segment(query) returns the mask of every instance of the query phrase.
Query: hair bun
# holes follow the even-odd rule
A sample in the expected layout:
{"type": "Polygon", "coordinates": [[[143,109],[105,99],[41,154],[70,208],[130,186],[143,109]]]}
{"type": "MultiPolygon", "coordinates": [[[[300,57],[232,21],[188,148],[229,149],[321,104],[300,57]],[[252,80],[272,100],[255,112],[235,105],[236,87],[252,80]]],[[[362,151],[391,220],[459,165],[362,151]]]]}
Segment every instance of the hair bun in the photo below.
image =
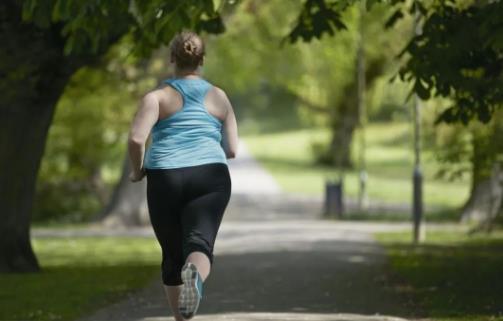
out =
{"type": "Polygon", "coordinates": [[[197,68],[202,63],[205,51],[204,41],[193,31],[186,30],[177,34],[172,40],[170,44],[170,55],[172,59],[175,63],[177,68],[187,70],[193,70],[197,68]]]}
{"type": "Polygon", "coordinates": [[[190,40],[185,42],[183,47],[186,54],[187,53],[189,55],[195,55],[196,48],[195,44],[191,41],[190,40]]]}

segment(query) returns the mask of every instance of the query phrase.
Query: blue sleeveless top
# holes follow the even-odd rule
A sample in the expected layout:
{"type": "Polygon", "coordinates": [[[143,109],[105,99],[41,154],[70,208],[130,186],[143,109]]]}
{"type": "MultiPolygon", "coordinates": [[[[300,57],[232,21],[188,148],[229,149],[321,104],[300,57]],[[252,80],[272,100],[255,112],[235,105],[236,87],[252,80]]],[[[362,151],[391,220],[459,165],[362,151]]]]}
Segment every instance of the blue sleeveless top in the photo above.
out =
{"type": "Polygon", "coordinates": [[[222,121],[208,112],[204,104],[205,95],[212,86],[209,82],[202,78],[194,79],[170,78],[163,82],[169,84],[181,94],[183,99],[183,105],[181,109],[166,118],[159,120],[153,127],[151,132],[152,142],[146,151],[144,161],[144,168],[161,169],[185,167],[213,163],[227,163],[226,155],[221,145],[222,135],[222,121]]]}

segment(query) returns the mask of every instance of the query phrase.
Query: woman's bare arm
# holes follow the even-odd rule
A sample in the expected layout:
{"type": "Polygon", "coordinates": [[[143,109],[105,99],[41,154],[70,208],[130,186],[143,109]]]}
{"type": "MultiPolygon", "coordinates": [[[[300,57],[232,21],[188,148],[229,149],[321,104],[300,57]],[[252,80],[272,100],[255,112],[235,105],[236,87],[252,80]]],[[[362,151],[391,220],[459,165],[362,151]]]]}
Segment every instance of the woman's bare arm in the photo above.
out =
{"type": "Polygon", "coordinates": [[[145,144],[152,128],[158,119],[159,113],[159,100],[155,92],[149,92],[141,100],[131,126],[128,138],[128,149],[129,155],[133,169],[133,173],[140,173],[143,169],[143,161],[145,148],[145,144]]]}
{"type": "Polygon", "coordinates": [[[222,130],[222,140],[221,144],[226,154],[227,158],[235,158],[236,156],[238,145],[238,132],[237,123],[232,105],[224,91],[218,88],[217,93],[221,100],[224,104],[226,108],[226,116],[223,123],[222,130]]]}

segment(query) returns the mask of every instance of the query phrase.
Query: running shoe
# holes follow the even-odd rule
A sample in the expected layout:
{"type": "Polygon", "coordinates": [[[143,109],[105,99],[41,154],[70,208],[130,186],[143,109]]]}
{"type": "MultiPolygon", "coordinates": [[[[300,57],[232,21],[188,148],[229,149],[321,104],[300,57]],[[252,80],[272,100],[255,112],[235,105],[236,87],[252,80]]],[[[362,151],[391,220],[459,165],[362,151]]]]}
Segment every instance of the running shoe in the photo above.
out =
{"type": "Polygon", "coordinates": [[[179,298],[179,312],[185,319],[189,319],[193,317],[196,313],[203,293],[203,282],[201,276],[197,270],[197,268],[192,262],[188,262],[182,267],[181,277],[183,282],[183,286],[179,298]]]}

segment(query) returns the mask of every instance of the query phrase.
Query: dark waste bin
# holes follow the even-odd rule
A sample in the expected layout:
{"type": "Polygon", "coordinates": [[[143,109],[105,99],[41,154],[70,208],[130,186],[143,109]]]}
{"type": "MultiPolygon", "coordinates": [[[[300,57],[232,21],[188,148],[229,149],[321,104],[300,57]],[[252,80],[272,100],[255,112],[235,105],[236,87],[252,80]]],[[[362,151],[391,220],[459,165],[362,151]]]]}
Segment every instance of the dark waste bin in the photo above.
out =
{"type": "Polygon", "coordinates": [[[343,185],[342,180],[332,181],[327,179],[325,186],[325,211],[324,215],[328,217],[333,217],[342,218],[344,213],[343,192],[343,185]]]}

